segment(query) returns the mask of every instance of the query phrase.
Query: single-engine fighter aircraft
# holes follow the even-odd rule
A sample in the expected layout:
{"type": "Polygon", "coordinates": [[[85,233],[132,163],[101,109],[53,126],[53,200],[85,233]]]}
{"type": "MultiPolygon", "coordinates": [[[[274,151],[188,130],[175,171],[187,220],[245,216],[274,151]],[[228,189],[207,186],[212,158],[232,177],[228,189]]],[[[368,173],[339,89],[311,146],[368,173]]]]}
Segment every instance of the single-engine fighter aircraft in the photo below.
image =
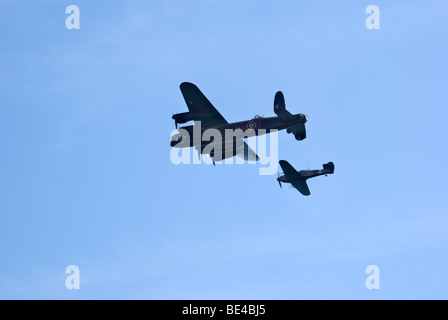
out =
{"type": "Polygon", "coordinates": [[[193,137],[193,132],[200,130],[201,138],[203,132],[208,129],[217,129],[224,138],[226,129],[236,130],[241,129],[243,133],[248,129],[252,129],[256,136],[267,133],[274,129],[279,130],[286,129],[288,133],[293,133],[297,140],[302,140],[306,138],[306,133],[305,124],[307,121],[307,115],[303,113],[293,115],[286,109],[284,97],[282,92],[278,91],[275,96],[274,101],[274,111],[277,117],[268,117],[256,116],[251,120],[229,123],[224,118],[215,108],[195,84],[185,82],[180,85],[180,89],[187,105],[189,112],[174,114],[172,117],[175,122],[176,130],[179,124],[183,124],[189,121],[194,121],[193,125],[181,127],[180,129],[186,130],[188,136],[178,133],[172,136],[170,143],[171,147],[181,148],[186,147],[195,147],[198,151],[198,155],[208,153],[214,162],[222,160],[236,155],[246,160],[259,160],[259,158],[253,150],[244,142],[243,138],[235,140],[236,143],[226,145],[233,145],[233,150],[225,150],[225,139],[222,139],[220,146],[216,145],[216,150],[222,147],[222,152],[218,157],[210,146],[214,141],[196,141],[193,137]],[[205,146],[209,147],[204,151],[205,146]],[[200,126],[197,124],[200,120],[200,126]]]}
{"type": "Polygon", "coordinates": [[[306,196],[310,195],[310,193],[306,180],[310,178],[322,175],[333,174],[334,172],[334,166],[333,162],[328,162],[327,164],[323,164],[323,170],[302,170],[298,172],[294,169],[294,167],[284,160],[280,160],[279,163],[283,171],[284,175],[278,177],[277,180],[279,183],[280,187],[282,187],[281,182],[290,183],[292,187],[296,189],[301,193],[306,196]]]}

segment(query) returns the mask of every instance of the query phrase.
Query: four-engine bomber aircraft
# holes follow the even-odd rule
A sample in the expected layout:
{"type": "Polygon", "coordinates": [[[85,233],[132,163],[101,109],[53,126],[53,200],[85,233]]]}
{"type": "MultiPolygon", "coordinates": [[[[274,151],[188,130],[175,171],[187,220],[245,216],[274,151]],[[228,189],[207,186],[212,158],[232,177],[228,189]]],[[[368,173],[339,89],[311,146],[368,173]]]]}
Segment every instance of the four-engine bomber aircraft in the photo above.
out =
{"type": "Polygon", "coordinates": [[[192,134],[200,127],[200,132],[201,136],[204,131],[211,128],[219,130],[224,138],[226,129],[240,129],[244,132],[249,129],[253,129],[255,135],[267,133],[274,129],[279,130],[286,129],[288,133],[293,133],[297,140],[302,140],[306,138],[306,133],[305,124],[307,121],[307,116],[303,113],[293,115],[286,109],[284,97],[282,92],[278,91],[275,96],[274,101],[274,111],[277,117],[265,117],[257,116],[250,120],[228,123],[225,119],[215,108],[199,89],[195,84],[185,82],[180,85],[180,89],[187,105],[189,112],[175,114],[171,117],[175,120],[175,125],[177,130],[178,125],[190,121],[194,121],[193,125],[181,127],[180,129],[186,130],[188,136],[181,133],[176,134],[171,137],[170,145],[177,148],[190,147],[195,147],[199,154],[209,153],[213,163],[236,155],[246,160],[259,160],[259,158],[253,150],[244,142],[243,138],[237,139],[236,143],[228,144],[233,146],[233,150],[225,150],[225,139],[222,139],[220,147],[218,144],[216,150],[222,147],[222,154],[218,157],[210,147],[204,153],[204,148],[214,143],[209,141],[195,140],[192,134]],[[197,124],[200,120],[200,126],[197,124]]]}
{"type": "Polygon", "coordinates": [[[301,193],[306,196],[310,195],[310,193],[306,180],[310,178],[322,175],[333,174],[334,172],[334,166],[333,162],[328,162],[327,164],[323,164],[323,170],[302,170],[298,172],[294,169],[294,167],[284,160],[280,160],[279,163],[283,171],[284,175],[277,178],[281,188],[281,182],[289,183],[296,189],[301,193]]]}

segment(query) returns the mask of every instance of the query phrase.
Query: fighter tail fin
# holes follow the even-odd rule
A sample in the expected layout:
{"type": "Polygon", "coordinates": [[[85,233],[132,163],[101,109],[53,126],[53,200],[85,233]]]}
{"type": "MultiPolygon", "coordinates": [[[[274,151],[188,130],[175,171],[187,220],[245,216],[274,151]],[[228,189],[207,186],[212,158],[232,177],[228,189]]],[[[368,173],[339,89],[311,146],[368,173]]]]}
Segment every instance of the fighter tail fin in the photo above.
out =
{"type": "Polygon", "coordinates": [[[328,162],[327,164],[323,164],[323,169],[325,170],[329,170],[329,173],[332,174],[334,173],[335,166],[334,166],[333,162],[328,162]]]}

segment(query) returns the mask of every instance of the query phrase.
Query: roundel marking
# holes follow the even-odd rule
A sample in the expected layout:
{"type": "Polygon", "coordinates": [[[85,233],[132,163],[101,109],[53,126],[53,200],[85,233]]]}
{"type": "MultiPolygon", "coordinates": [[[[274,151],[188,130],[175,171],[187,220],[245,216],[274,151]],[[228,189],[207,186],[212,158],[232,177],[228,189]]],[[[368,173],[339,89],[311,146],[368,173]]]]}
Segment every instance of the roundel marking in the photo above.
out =
{"type": "Polygon", "coordinates": [[[247,125],[248,130],[249,129],[253,129],[256,128],[256,123],[252,121],[250,121],[247,125]]]}

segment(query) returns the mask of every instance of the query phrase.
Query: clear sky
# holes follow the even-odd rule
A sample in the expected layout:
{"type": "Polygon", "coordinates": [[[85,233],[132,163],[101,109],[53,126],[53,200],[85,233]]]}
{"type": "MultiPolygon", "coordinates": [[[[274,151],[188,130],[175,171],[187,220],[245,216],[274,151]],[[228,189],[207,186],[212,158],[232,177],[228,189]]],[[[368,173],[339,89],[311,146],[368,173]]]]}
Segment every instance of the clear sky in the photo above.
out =
{"type": "Polygon", "coordinates": [[[448,2],[440,0],[404,1],[0,1],[0,299],[447,299],[448,275],[447,134],[448,2]],[[298,169],[320,169],[323,163],[335,162],[335,174],[310,180],[311,197],[304,197],[295,190],[277,186],[276,175],[259,175],[260,165],[173,165],[170,160],[169,136],[174,127],[172,113],[188,111],[178,86],[185,81],[195,83],[229,122],[250,119],[255,113],[273,117],[274,92],[282,90],[291,113],[308,113],[307,139],[299,142],[282,130],[279,134],[279,158],[287,160],[298,169]],[[372,3],[380,8],[380,30],[367,30],[365,8],[372,3]],[[65,8],[73,3],[80,8],[80,29],[67,30],[65,8]],[[67,265],[80,267],[80,290],[68,290],[65,285],[67,265]],[[377,265],[380,271],[380,289],[368,290],[365,285],[368,265],[377,265]]]}

